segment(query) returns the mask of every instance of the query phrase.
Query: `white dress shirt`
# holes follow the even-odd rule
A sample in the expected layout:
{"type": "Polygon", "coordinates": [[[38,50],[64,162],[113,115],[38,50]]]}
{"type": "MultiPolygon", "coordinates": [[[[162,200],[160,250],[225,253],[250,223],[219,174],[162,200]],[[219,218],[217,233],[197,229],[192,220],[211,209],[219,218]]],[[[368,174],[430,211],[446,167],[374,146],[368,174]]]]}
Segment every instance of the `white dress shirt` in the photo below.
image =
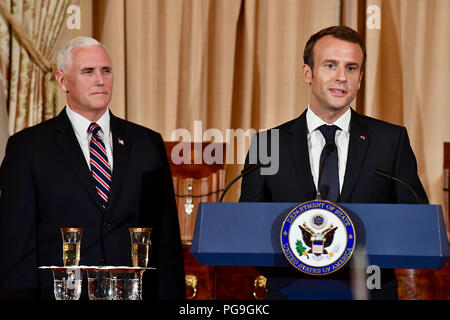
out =
{"type": "MultiPolygon", "coordinates": [[[[90,169],[90,156],[89,147],[91,139],[91,134],[88,130],[91,121],[72,110],[66,104],[66,112],[76,136],[88,166],[90,169]]],[[[110,119],[109,108],[96,123],[100,126],[101,130],[99,132],[104,142],[106,148],[108,159],[111,169],[111,174],[113,168],[112,145],[112,133],[110,129],[110,119]]]]}
{"type": "MultiPolygon", "coordinates": [[[[320,162],[320,158],[322,150],[325,145],[326,141],[323,135],[318,129],[321,125],[328,124],[318,117],[308,106],[306,117],[308,132],[307,136],[309,156],[311,171],[316,188],[317,190],[320,162]]],[[[344,114],[331,125],[335,125],[342,129],[336,131],[335,141],[338,153],[338,162],[339,182],[340,192],[342,191],[342,187],[344,182],[344,178],[346,167],[350,134],[349,130],[351,115],[350,107],[344,114]]]]}

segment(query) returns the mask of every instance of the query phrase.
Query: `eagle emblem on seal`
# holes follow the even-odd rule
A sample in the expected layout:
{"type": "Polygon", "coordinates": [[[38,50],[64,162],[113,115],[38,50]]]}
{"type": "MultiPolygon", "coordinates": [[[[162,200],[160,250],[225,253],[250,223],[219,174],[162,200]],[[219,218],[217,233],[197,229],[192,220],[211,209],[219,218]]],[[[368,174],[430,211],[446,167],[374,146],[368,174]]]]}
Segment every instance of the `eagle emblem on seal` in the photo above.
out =
{"type": "Polygon", "coordinates": [[[320,232],[316,232],[309,227],[305,222],[303,225],[298,225],[302,233],[302,238],[304,243],[308,248],[303,247],[300,254],[313,254],[317,256],[324,254],[328,254],[333,255],[330,253],[325,249],[332,245],[334,237],[337,227],[334,227],[332,223],[330,226],[324,230],[320,232]]]}

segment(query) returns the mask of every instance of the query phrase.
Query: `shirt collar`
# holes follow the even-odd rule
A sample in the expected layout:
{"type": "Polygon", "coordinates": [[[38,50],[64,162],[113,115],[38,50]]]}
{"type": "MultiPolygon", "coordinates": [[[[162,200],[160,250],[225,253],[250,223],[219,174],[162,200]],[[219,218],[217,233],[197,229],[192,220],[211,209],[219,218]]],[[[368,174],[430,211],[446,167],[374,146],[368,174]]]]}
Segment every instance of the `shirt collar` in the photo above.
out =
{"type": "MultiPolygon", "coordinates": [[[[313,112],[308,105],[306,116],[308,131],[310,133],[317,129],[322,125],[326,124],[328,124],[324,121],[313,112]]],[[[338,126],[341,130],[346,132],[349,133],[349,128],[351,116],[351,108],[350,108],[340,117],[332,124],[338,126]]]]}
{"type": "MultiPolygon", "coordinates": [[[[69,105],[66,105],[66,112],[69,119],[77,135],[82,136],[88,134],[88,129],[91,121],[87,119],[71,109],[70,109],[69,105]]],[[[95,122],[100,126],[103,136],[109,136],[110,132],[110,116],[109,109],[105,110],[107,111],[95,122]]]]}

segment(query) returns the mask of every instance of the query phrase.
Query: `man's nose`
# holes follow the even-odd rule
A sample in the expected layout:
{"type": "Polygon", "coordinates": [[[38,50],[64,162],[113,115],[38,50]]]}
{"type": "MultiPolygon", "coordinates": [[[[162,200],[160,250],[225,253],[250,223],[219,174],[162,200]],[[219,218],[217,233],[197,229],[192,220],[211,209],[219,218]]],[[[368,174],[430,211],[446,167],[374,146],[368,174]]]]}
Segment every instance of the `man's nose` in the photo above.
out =
{"type": "Polygon", "coordinates": [[[94,84],[97,85],[103,85],[104,83],[104,79],[103,75],[100,71],[96,71],[95,73],[95,77],[94,84]]]}
{"type": "Polygon", "coordinates": [[[336,71],[336,80],[341,81],[346,81],[346,72],[345,67],[338,67],[336,71]]]}

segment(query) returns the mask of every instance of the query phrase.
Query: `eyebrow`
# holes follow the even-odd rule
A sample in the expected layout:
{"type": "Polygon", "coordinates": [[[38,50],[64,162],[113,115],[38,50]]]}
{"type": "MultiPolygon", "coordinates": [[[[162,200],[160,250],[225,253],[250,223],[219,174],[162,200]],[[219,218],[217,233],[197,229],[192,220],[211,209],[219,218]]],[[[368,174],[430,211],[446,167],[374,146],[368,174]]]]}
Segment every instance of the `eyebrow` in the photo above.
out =
{"type": "MultiPolygon", "coordinates": [[[[322,62],[323,64],[325,63],[329,63],[338,64],[338,61],[333,59],[327,59],[322,62]]],[[[353,66],[357,66],[360,67],[359,63],[357,62],[349,62],[344,65],[349,66],[349,65],[353,66]]]]}
{"type": "MultiPolygon", "coordinates": [[[[85,71],[89,71],[97,69],[95,68],[97,67],[89,66],[85,66],[87,67],[83,67],[79,69],[81,72],[85,71]]],[[[104,65],[106,66],[102,66],[99,68],[103,70],[106,69],[112,69],[112,66],[110,65],[104,65]]]]}

